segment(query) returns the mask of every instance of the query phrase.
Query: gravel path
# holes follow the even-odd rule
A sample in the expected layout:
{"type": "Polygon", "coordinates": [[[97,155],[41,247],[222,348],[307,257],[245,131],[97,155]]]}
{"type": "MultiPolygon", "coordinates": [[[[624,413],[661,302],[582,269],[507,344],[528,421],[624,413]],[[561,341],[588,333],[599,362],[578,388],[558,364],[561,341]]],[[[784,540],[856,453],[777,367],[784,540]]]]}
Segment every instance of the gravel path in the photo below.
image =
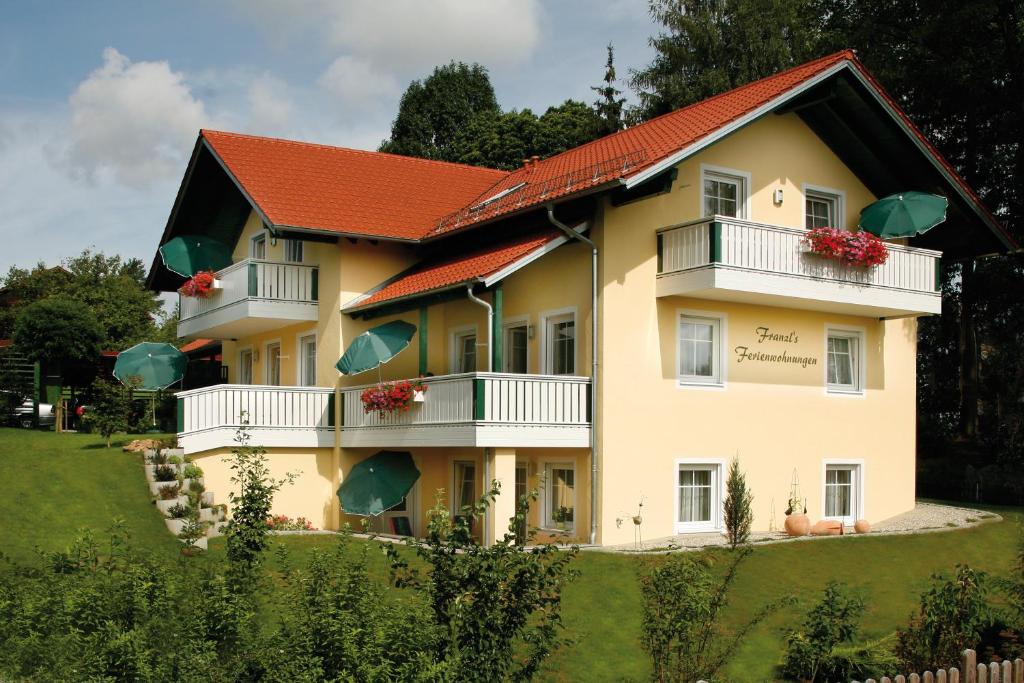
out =
{"type": "MultiPolygon", "coordinates": [[[[913,510],[880,522],[873,526],[870,535],[893,535],[942,531],[971,527],[989,521],[1001,521],[1001,516],[990,512],[929,503],[918,503],[913,510]]],[[[665,552],[702,549],[706,547],[727,545],[725,536],[719,533],[701,533],[697,534],[682,534],[663,538],[644,539],[643,543],[631,543],[601,547],[588,547],[587,550],[628,553],[665,552]]],[[[751,534],[751,542],[755,544],[815,541],[838,537],[832,536],[792,538],[781,532],[751,534]]],[[[852,528],[847,528],[847,534],[853,534],[852,528]]]]}

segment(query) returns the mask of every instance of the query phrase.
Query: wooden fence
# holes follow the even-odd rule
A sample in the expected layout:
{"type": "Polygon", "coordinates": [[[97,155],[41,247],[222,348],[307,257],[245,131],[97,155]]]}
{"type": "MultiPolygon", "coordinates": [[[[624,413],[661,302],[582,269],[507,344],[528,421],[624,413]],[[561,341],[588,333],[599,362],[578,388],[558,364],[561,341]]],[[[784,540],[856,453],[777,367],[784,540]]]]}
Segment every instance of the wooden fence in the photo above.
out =
{"type": "Polygon", "coordinates": [[[968,649],[962,654],[962,667],[959,669],[955,667],[934,672],[927,671],[920,674],[914,673],[907,676],[899,675],[894,678],[867,679],[864,683],[1024,683],[1024,661],[1018,658],[1012,662],[1005,660],[1000,663],[978,664],[976,651],[968,649]]]}

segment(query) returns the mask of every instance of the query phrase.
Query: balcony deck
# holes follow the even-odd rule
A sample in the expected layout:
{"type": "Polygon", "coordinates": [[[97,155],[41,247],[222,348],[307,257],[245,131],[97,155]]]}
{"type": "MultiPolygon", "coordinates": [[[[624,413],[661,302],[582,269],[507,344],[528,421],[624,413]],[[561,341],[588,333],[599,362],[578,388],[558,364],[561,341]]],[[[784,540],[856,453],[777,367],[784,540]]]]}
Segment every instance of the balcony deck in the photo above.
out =
{"type": "Polygon", "coordinates": [[[657,297],[682,296],[884,318],[941,313],[941,292],[938,285],[941,252],[887,243],[889,257],[886,263],[872,268],[849,266],[806,252],[800,243],[805,230],[756,223],[726,217],[714,216],[658,231],[657,297]]]}
{"type": "Polygon", "coordinates": [[[217,272],[220,287],[207,299],[179,296],[180,317],[178,327],[178,337],[203,336],[213,338],[231,338],[256,334],[285,324],[318,320],[318,267],[309,265],[246,259],[217,272]]]}
{"type": "MultiPolygon", "coordinates": [[[[408,411],[385,416],[365,411],[360,396],[367,385],[342,389],[341,446],[395,448],[422,446],[532,447],[588,447],[591,426],[588,377],[476,373],[464,373],[423,379],[427,387],[422,402],[414,402],[408,411]]],[[[238,385],[219,385],[178,393],[179,443],[187,454],[234,446],[236,432],[245,425],[254,444],[270,447],[316,448],[334,446],[334,390],[329,388],[238,385]]]]}
{"type": "Polygon", "coordinates": [[[427,387],[422,403],[414,403],[409,411],[383,416],[364,410],[360,395],[366,386],[343,388],[342,445],[348,447],[476,446],[493,447],[526,447],[531,446],[588,447],[591,420],[589,402],[589,377],[491,373],[466,373],[427,378],[423,380],[427,387]]]}

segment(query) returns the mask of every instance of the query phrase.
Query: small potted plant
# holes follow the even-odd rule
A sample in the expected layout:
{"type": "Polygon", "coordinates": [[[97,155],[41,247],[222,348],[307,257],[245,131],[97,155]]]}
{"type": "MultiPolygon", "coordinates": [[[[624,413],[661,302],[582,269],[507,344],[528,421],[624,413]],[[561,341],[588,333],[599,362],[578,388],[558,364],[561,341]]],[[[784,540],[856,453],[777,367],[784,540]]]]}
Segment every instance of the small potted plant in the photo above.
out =
{"type": "Polygon", "coordinates": [[[200,521],[196,517],[188,518],[183,528],[175,535],[182,541],[184,545],[181,550],[182,555],[189,557],[194,556],[207,547],[207,540],[205,536],[206,528],[206,524],[200,521]]]}

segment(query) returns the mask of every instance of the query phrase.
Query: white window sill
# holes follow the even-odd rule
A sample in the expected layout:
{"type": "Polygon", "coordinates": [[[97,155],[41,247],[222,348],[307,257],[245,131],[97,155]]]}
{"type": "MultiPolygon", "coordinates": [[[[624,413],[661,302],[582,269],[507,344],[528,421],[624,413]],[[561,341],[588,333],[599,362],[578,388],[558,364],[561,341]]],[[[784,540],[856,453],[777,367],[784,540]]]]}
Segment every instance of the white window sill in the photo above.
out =
{"type": "Polygon", "coordinates": [[[826,392],[828,395],[842,397],[862,398],[866,395],[863,389],[847,389],[835,387],[827,387],[826,392]]]}
{"type": "Polygon", "coordinates": [[[569,527],[562,529],[556,527],[550,526],[538,527],[537,530],[538,532],[551,534],[571,534],[575,533],[574,527],[569,527]]]}
{"type": "Polygon", "coordinates": [[[726,387],[726,383],[719,381],[708,381],[688,380],[679,378],[681,379],[677,379],[677,385],[679,388],[692,389],[724,390],[726,387]]]}
{"type": "Polygon", "coordinates": [[[719,533],[724,533],[722,528],[707,524],[695,524],[691,525],[687,523],[677,523],[675,529],[675,534],[708,533],[706,534],[719,533]]]}

